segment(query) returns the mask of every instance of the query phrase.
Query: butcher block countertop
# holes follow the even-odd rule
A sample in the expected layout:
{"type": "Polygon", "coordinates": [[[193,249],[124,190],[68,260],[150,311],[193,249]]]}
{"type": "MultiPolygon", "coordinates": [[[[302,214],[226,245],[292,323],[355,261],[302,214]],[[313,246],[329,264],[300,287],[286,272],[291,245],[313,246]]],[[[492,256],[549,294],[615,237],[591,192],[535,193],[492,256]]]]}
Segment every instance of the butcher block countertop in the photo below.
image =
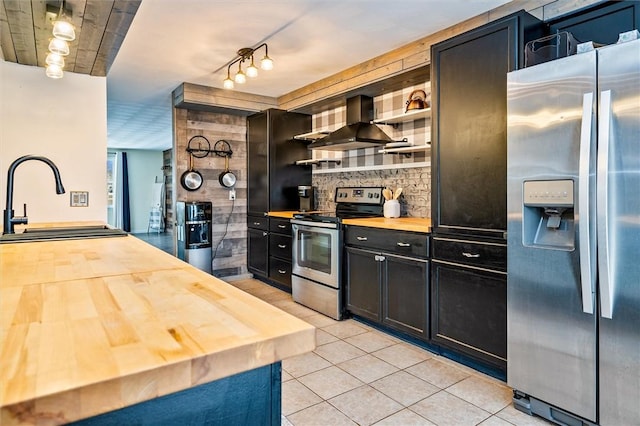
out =
{"type": "Polygon", "coordinates": [[[431,218],[408,217],[394,218],[374,217],[376,218],[365,218],[343,219],[341,223],[348,225],[362,226],[395,230],[429,233],[431,232],[431,218]]]}
{"type": "Polygon", "coordinates": [[[276,362],[286,358],[308,352],[315,348],[315,328],[300,320],[132,236],[123,237],[5,244],[0,245],[0,382],[1,424],[59,424],[110,411],[276,362]]]}
{"type": "Polygon", "coordinates": [[[294,214],[299,213],[298,211],[269,211],[268,216],[288,219],[292,219],[294,214]]]}
{"type": "MultiPolygon", "coordinates": [[[[343,219],[342,224],[370,227],[397,230],[427,233],[431,233],[431,218],[408,217],[394,218],[375,217],[373,218],[363,218],[343,219]]],[[[292,219],[293,215],[300,212],[294,211],[270,211],[267,215],[271,217],[285,218],[292,219]]]]}

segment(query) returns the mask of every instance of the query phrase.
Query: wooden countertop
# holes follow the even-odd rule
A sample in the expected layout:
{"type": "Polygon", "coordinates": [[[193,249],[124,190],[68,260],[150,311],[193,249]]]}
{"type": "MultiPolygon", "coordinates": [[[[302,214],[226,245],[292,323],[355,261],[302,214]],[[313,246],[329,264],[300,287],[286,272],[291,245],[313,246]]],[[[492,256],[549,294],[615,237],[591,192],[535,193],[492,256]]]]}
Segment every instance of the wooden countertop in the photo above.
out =
{"type": "Polygon", "coordinates": [[[272,363],[314,350],[316,328],[132,236],[92,239],[5,244],[0,247],[0,424],[59,424],[99,414],[272,363]]]}
{"type": "Polygon", "coordinates": [[[268,216],[273,217],[283,218],[292,219],[294,214],[300,212],[296,211],[270,211],[269,213],[268,211],[268,216]]]}
{"type": "Polygon", "coordinates": [[[393,218],[376,217],[374,218],[365,218],[343,219],[342,224],[369,227],[416,232],[427,233],[431,233],[431,218],[425,218],[409,217],[393,218]]]}
{"type": "Polygon", "coordinates": [[[321,212],[317,210],[314,211],[309,211],[305,212],[297,211],[272,211],[268,212],[268,216],[281,218],[292,219],[294,214],[299,213],[312,213],[321,212]]]}

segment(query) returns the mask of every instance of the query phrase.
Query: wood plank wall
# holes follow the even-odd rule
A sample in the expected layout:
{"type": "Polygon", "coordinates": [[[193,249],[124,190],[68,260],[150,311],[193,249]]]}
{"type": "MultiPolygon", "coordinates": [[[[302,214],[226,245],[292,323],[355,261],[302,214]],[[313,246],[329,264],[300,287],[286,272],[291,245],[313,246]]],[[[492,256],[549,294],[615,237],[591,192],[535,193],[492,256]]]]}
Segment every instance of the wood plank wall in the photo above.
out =
{"type": "Polygon", "coordinates": [[[223,277],[243,275],[247,273],[246,265],[247,243],[246,210],[247,205],[246,142],[246,118],[242,116],[178,108],[174,108],[174,126],[175,134],[172,170],[173,176],[174,203],[178,201],[211,201],[213,206],[212,235],[214,258],[212,268],[214,276],[223,277]],[[189,139],[195,136],[203,136],[209,140],[212,150],[217,141],[225,140],[230,144],[233,154],[229,161],[229,168],[237,176],[236,201],[229,201],[229,190],[221,186],[218,179],[225,166],[225,159],[212,153],[205,158],[194,158],[194,169],[202,174],[204,182],[198,191],[187,191],[180,185],[180,177],[189,167],[189,155],[186,150],[189,139]]]}

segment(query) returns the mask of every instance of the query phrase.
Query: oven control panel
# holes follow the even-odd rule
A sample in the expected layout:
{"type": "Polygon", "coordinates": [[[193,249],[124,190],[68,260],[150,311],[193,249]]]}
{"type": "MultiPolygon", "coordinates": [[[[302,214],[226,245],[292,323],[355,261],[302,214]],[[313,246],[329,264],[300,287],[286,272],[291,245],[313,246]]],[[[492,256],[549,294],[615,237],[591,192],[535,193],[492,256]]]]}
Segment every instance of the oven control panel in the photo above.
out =
{"type": "Polygon", "coordinates": [[[335,195],[335,203],[376,204],[383,204],[384,200],[382,193],[383,187],[337,187],[335,195]]]}

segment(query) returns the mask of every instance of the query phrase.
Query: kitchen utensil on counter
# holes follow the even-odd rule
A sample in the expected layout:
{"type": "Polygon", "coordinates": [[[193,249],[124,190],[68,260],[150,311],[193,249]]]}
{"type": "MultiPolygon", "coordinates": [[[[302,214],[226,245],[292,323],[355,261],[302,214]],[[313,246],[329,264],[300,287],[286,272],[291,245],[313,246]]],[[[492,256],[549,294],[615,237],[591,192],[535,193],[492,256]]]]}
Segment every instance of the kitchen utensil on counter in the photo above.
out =
{"type": "Polygon", "coordinates": [[[406,108],[405,113],[411,110],[428,108],[430,105],[429,101],[427,101],[427,95],[425,91],[420,89],[416,89],[409,96],[406,102],[406,108]]]}
{"type": "Polygon", "coordinates": [[[385,199],[386,200],[390,200],[393,198],[393,194],[391,190],[387,188],[384,188],[382,192],[383,196],[385,199]]]}
{"type": "Polygon", "coordinates": [[[189,191],[196,191],[202,186],[203,182],[203,178],[201,174],[193,168],[193,156],[191,152],[189,155],[189,170],[185,171],[182,175],[180,181],[183,188],[189,191]]]}
{"type": "Polygon", "coordinates": [[[385,218],[396,218],[400,217],[400,205],[398,199],[390,199],[384,202],[383,209],[383,214],[385,218]]]}
{"type": "Polygon", "coordinates": [[[402,193],[403,189],[401,186],[399,189],[398,187],[394,193],[394,194],[393,198],[397,201],[402,193]]]}

